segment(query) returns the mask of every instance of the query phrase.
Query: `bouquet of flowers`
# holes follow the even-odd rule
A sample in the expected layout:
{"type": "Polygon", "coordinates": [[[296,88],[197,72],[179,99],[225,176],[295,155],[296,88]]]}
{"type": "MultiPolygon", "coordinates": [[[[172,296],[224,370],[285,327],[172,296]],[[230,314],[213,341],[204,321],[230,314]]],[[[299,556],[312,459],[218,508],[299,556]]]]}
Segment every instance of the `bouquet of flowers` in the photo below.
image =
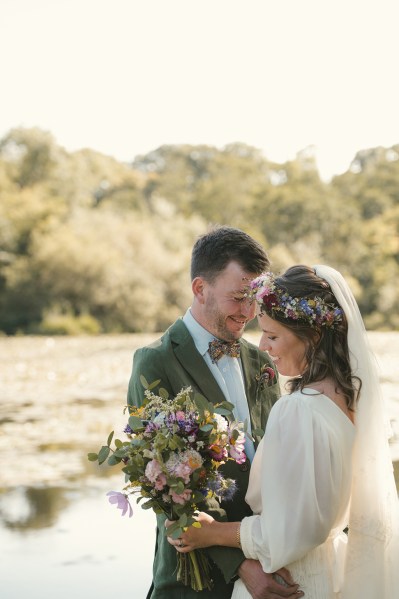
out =
{"type": "MultiPolygon", "coordinates": [[[[137,502],[145,509],[153,509],[155,513],[164,514],[173,522],[166,534],[177,539],[188,525],[201,526],[195,519],[195,514],[201,504],[214,495],[220,499],[232,499],[236,489],[235,480],[224,478],[218,467],[231,458],[240,464],[247,460],[244,450],[245,434],[242,424],[235,422],[232,413],[233,405],[226,401],[215,405],[199,394],[194,394],[189,386],[183,389],[174,398],[170,398],[164,389],[160,389],[158,396],[151,391],[161,381],[156,381],[150,385],[141,377],[145,389],[145,398],[141,407],[129,407],[130,415],[125,431],[128,441],[114,440],[115,449],[111,447],[114,432],[110,433],[107,442],[98,453],[88,453],[88,459],[101,464],[107,460],[111,466],[123,463],[126,485],[122,492],[109,492],[109,500],[130,517],[133,512],[129,499],[129,494],[138,494],[137,502]]],[[[198,591],[212,588],[209,563],[206,555],[201,549],[187,553],[177,553],[177,580],[198,591]]]]}

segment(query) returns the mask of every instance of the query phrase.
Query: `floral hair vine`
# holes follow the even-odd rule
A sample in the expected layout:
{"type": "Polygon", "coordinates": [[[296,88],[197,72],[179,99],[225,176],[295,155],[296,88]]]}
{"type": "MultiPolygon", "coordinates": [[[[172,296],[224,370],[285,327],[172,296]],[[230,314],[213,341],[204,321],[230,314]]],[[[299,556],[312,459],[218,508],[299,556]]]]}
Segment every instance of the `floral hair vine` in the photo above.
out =
{"type": "Polygon", "coordinates": [[[271,316],[278,313],[287,319],[306,323],[315,329],[323,326],[333,328],[337,323],[342,322],[343,310],[337,306],[326,303],[321,297],[307,298],[298,298],[290,296],[286,291],[276,283],[274,274],[270,272],[266,272],[251,281],[249,287],[248,295],[251,299],[256,301],[262,310],[271,316]]]}

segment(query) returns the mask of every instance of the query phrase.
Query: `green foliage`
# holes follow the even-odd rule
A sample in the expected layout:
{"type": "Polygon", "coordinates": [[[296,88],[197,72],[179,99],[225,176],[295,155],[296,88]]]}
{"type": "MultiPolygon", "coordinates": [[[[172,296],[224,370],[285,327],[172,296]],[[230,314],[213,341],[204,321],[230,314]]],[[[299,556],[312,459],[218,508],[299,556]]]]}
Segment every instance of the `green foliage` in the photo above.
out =
{"type": "Polygon", "coordinates": [[[357,153],[347,172],[327,183],[321,181],[311,149],[305,149],[292,161],[282,164],[270,162],[257,149],[238,143],[219,149],[209,146],[163,146],[127,165],[90,150],[69,153],[57,145],[51,134],[40,129],[12,129],[0,142],[0,330],[10,335],[18,332],[48,334],[96,334],[102,332],[147,332],[163,330],[185,311],[191,300],[189,266],[192,243],[212,223],[223,223],[243,228],[268,248],[274,270],[280,270],[294,263],[329,263],[350,278],[368,328],[399,328],[397,279],[399,266],[399,145],[362,150],[357,153]]]}
{"type": "Polygon", "coordinates": [[[81,314],[77,316],[70,314],[66,314],[50,312],[50,313],[44,315],[42,321],[37,325],[32,325],[29,329],[29,333],[32,333],[42,335],[95,335],[101,333],[101,326],[99,322],[89,314],[81,314]]]}

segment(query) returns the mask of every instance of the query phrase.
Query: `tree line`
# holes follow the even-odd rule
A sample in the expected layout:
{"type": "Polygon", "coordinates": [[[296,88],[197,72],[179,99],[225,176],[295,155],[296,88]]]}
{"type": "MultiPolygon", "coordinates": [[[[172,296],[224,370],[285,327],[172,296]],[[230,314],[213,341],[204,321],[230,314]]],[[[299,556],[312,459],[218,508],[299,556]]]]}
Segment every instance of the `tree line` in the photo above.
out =
{"type": "Polygon", "coordinates": [[[268,250],[274,270],[279,271],[294,263],[326,263],[342,271],[350,280],[368,329],[399,329],[398,299],[399,251],[399,145],[360,150],[344,174],[334,177],[329,183],[321,181],[314,156],[308,148],[299,152],[294,160],[283,163],[270,162],[258,149],[239,143],[228,145],[221,149],[204,145],[165,145],[126,164],[88,149],[70,153],[58,145],[50,133],[37,129],[12,129],[0,142],[0,331],[6,334],[38,334],[160,331],[166,328],[190,303],[189,261],[193,242],[213,222],[241,228],[256,238],[268,250]]]}

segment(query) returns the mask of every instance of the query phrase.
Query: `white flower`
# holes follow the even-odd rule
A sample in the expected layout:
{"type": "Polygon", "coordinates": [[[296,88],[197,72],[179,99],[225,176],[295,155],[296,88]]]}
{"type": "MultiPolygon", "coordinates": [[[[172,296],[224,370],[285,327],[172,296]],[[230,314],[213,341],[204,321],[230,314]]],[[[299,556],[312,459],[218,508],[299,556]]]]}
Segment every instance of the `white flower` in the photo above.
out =
{"type": "Polygon", "coordinates": [[[160,413],[156,415],[153,419],[153,422],[156,424],[160,424],[160,425],[164,423],[165,421],[166,415],[164,412],[160,412],[160,413]]]}
{"type": "Polygon", "coordinates": [[[217,424],[217,428],[218,432],[223,432],[227,431],[228,425],[227,419],[222,416],[222,415],[215,413],[213,417],[217,424]]]}

